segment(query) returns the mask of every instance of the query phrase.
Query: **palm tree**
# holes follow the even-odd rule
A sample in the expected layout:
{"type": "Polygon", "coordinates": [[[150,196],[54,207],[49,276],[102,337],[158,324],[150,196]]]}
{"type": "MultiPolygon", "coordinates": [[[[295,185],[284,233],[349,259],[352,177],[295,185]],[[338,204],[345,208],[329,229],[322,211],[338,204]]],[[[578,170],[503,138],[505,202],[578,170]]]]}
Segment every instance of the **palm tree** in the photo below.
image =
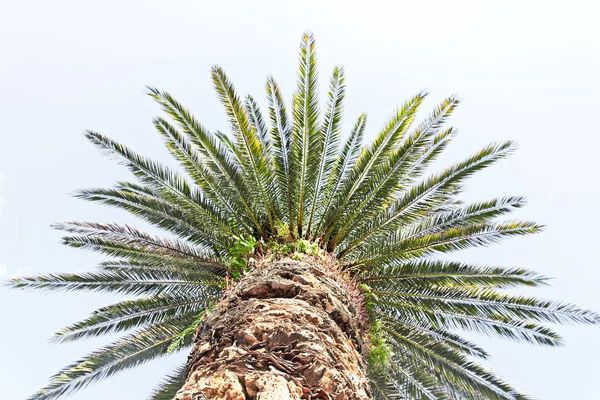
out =
{"type": "Polygon", "coordinates": [[[90,317],[56,332],[54,342],[65,343],[116,332],[134,331],[64,368],[30,399],[57,399],[121,371],[191,346],[187,363],[168,376],[152,393],[150,399],[522,399],[529,398],[476,362],[489,356],[482,348],[456,334],[462,330],[540,345],[559,346],[562,339],[543,323],[599,324],[600,315],[570,305],[509,294],[506,288],[546,285],[546,277],[523,269],[476,265],[439,259],[441,253],[494,244],[507,237],[537,233],[543,227],[530,221],[497,220],[526,203],[524,197],[512,196],[466,204],[456,199],[468,177],[510,155],[514,147],[512,141],[492,144],[435,175],[423,177],[425,170],[454,138],[455,130],[444,125],[459,103],[453,96],[443,100],[421,124],[413,123],[426,94],[418,93],[397,109],[369,146],[361,146],[367,118],[361,114],[343,143],[340,130],[346,83],[342,67],[333,70],[324,114],[319,108],[314,37],[305,33],[300,46],[298,85],[289,112],[274,78],[266,80],[269,125],[254,98],[241,99],[221,67],[212,68],[212,81],[231,123],[232,136],[210,132],[169,94],[150,87],[148,91],[171,119],[155,118],[154,125],[188,176],[169,169],[96,132],[86,132],[87,139],[127,167],[138,180],[118,183],[115,187],[81,190],[80,198],[124,209],[176,236],[173,240],[150,235],[128,226],[87,222],[70,222],[55,226],[66,232],[65,245],[101,252],[111,257],[92,272],[16,278],[9,285],[19,288],[116,292],[130,297],[95,311],[90,317]]]}

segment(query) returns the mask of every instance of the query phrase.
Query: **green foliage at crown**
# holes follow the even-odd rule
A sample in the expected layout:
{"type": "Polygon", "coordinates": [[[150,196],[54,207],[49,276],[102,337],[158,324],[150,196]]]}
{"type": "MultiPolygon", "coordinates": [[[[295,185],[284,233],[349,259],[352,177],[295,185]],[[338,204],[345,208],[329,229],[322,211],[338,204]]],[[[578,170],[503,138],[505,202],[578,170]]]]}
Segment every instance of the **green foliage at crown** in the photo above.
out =
{"type": "MultiPolygon", "coordinates": [[[[115,333],[129,333],[60,370],[32,399],[58,399],[114,374],[190,346],[195,329],[202,323],[202,314],[221,299],[230,279],[239,279],[252,264],[251,256],[262,244],[279,254],[326,254],[339,264],[339,274],[361,286],[371,318],[370,378],[375,399],[527,399],[525,395],[479,364],[489,356],[482,348],[458,335],[461,330],[538,345],[558,346],[562,340],[546,323],[599,324],[599,315],[572,305],[511,294],[507,289],[545,285],[547,278],[527,270],[443,260],[441,254],[495,244],[509,237],[533,234],[543,229],[538,223],[504,218],[526,203],[522,196],[506,196],[468,203],[458,200],[468,178],[513,153],[514,142],[493,143],[436,173],[425,173],[457,133],[445,124],[460,102],[453,95],[441,101],[427,117],[417,117],[427,94],[416,93],[395,110],[379,131],[370,130],[373,140],[363,145],[367,124],[366,113],[350,121],[349,135],[342,136],[342,120],[346,89],[344,68],[334,67],[324,104],[320,103],[314,36],[306,33],[301,40],[296,91],[288,104],[274,77],[266,80],[266,108],[250,96],[241,97],[222,68],[215,66],[211,72],[214,88],[229,120],[229,134],[209,130],[170,94],[151,87],[147,90],[166,115],[154,119],[154,127],[181,168],[174,170],[149,159],[102,134],[89,130],[85,136],[97,147],[131,171],[135,179],[106,188],[81,189],[76,197],[127,211],[167,233],[171,238],[147,234],[126,224],[74,222],[55,225],[66,233],[65,245],[99,252],[110,257],[92,272],[56,274],[17,278],[9,284],[14,287],[56,291],[97,291],[123,294],[127,298],[94,311],[90,316],[58,331],[52,340],[63,343],[115,333]]],[[[151,400],[172,399],[184,380],[185,367],[177,368],[150,396],[151,400]]]]}

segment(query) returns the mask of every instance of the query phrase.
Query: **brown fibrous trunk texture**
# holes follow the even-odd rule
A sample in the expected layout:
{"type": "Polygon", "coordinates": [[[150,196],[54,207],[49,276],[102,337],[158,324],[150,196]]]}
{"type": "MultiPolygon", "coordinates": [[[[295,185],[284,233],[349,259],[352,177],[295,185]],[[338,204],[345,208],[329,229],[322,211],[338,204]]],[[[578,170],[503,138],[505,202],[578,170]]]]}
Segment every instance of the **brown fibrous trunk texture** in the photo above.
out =
{"type": "Polygon", "coordinates": [[[228,400],[267,399],[287,400],[306,399],[372,399],[366,371],[364,330],[346,290],[318,257],[305,257],[303,261],[288,259],[262,263],[237,281],[220,303],[211,310],[197,333],[188,361],[186,381],[176,396],[176,400],[224,399],[228,400]]]}

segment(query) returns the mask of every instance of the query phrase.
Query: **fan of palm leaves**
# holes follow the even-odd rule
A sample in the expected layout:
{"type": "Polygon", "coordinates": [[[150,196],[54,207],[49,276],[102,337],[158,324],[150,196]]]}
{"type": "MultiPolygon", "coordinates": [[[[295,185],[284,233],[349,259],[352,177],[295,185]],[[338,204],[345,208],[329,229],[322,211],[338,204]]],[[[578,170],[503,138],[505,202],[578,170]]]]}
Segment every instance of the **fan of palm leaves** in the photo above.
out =
{"type": "MultiPolygon", "coordinates": [[[[546,278],[526,270],[439,260],[439,254],[496,243],[507,237],[537,233],[542,226],[528,221],[497,219],[524,205],[524,197],[512,196],[465,204],[456,199],[468,177],[510,155],[514,148],[513,142],[494,143],[436,174],[423,177],[424,172],[451,141],[456,131],[444,125],[459,103],[453,96],[444,100],[418,125],[414,121],[426,94],[417,93],[396,110],[369,146],[361,145],[368,117],[360,114],[345,141],[340,131],[345,91],[344,69],[334,68],[323,113],[319,106],[314,37],[306,33],[301,41],[297,87],[289,110],[274,78],[266,79],[267,109],[265,114],[251,96],[241,99],[221,67],[212,68],[212,81],[231,125],[231,136],[208,130],[169,94],[150,87],[147,92],[162,107],[170,119],[156,118],[154,124],[172,155],[179,161],[186,176],[165,167],[94,131],[85,135],[95,145],[127,167],[138,178],[133,182],[121,182],[110,188],[85,189],[77,194],[81,198],[123,209],[173,234],[174,240],[149,235],[126,225],[72,222],[55,226],[69,234],[63,239],[66,245],[98,251],[112,257],[92,272],[16,278],[10,283],[13,287],[49,290],[119,292],[129,298],[93,312],[91,316],[56,333],[53,341],[63,343],[117,332],[134,331],[113,343],[90,354],[61,370],[32,399],[55,399],[121,371],[190,346],[197,317],[221,298],[224,285],[232,270],[227,261],[228,250],[240,240],[251,238],[264,242],[280,239],[280,226],[287,225],[291,238],[318,242],[322,249],[338,258],[344,272],[368,291],[371,317],[390,352],[387,365],[370,371],[374,396],[381,399],[523,399],[528,398],[474,361],[489,356],[483,349],[455,334],[461,329],[534,344],[552,346],[561,345],[561,338],[543,323],[600,323],[599,315],[570,305],[507,294],[506,288],[544,285],[546,278]]],[[[175,371],[151,394],[150,399],[171,399],[183,382],[184,367],[175,371]]]]}

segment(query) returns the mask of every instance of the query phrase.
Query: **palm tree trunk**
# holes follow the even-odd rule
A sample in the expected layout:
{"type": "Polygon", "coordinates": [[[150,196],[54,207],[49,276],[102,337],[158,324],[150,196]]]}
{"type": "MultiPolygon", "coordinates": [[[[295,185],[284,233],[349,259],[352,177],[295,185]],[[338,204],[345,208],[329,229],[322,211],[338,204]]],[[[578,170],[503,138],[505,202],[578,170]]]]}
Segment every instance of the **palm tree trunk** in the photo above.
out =
{"type": "Polygon", "coordinates": [[[372,398],[366,373],[365,345],[355,309],[349,300],[349,294],[328,273],[327,265],[316,257],[305,256],[303,262],[289,259],[265,263],[240,279],[221,302],[211,311],[197,333],[188,362],[185,384],[177,394],[176,400],[222,399],[234,400],[265,399],[368,399],[372,398]]]}

